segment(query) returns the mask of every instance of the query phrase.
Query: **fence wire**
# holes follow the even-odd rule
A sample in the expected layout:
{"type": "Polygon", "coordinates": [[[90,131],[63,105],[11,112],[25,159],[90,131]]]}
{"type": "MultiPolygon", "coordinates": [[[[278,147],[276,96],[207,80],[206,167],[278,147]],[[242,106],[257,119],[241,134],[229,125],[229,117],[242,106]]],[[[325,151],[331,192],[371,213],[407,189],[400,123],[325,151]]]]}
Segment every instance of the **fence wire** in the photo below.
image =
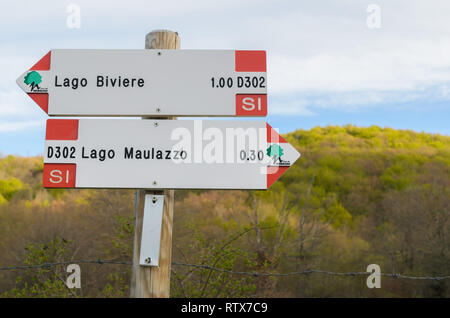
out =
{"type": "MultiPolygon", "coordinates": [[[[373,273],[367,272],[336,272],[327,270],[313,269],[307,269],[299,271],[284,273],[253,272],[243,271],[234,271],[202,264],[195,264],[172,262],[172,266],[178,266],[191,267],[225,273],[232,275],[244,275],[256,277],[280,277],[295,276],[317,274],[321,274],[333,276],[351,277],[371,275],[373,273]]],[[[16,266],[0,267],[0,271],[33,269],[44,268],[48,268],[59,265],[80,264],[97,264],[101,265],[105,264],[122,265],[132,265],[131,262],[124,261],[106,260],[99,259],[97,260],[77,260],[29,265],[22,265],[16,266]]],[[[395,273],[380,273],[379,276],[390,277],[396,279],[425,280],[434,280],[438,281],[450,279],[450,276],[411,276],[395,273]]]]}

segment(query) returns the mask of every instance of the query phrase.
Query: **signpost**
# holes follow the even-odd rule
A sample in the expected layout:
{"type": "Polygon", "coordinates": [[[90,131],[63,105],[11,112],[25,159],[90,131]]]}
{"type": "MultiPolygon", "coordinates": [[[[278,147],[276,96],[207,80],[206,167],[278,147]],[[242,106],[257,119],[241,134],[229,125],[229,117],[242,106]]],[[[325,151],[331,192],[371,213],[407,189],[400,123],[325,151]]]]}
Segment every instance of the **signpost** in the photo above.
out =
{"type": "MultiPolygon", "coordinates": [[[[135,194],[135,218],[132,273],[131,277],[130,292],[130,297],[137,298],[163,297],[168,298],[170,294],[171,261],[172,253],[172,237],[174,206],[174,190],[172,189],[161,191],[138,189],[135,194]],[[160,241],[150,246],[161,247],[157,250],[145,246],[149,243],[145,239],[156,235],[148,235],[148,232],[153,233],[153,228],[149,230],[145,226],[149,218],[151,222],[155,222],[161,229],[160,241]],[[151,250],[150,254],[159,254],[158,263],[158,267],[148,266],[142,266],[142,259],[147,260],[149,250],[151,250]],[[160,202],[153,201],[160,196],[163,197],[162,212],[160,202]],[[152,205],[148,206],[149,198],[152,205]]],[[[147,34],[145,40],[145,49],[173,49],[178,50],[180,47],[180,38],[177,32],[162,30],[156,30],[147,34]]],[[[167,117],[164,119],[176,119],[173,117],[167,117]]]]}
{"type": "Polygon", "coordinates": [[[207,50],[70,50],[50,50],[38,63],[17,78],[17,83],[49,116],[222,116],[267,116],[267,108],[266,51],[207,50]]]}
{"type": "Polygon", "coordinates": [[[168,298],[170,295],[170,276],[171,272],[172,240],[173,215],[174,201],[174,190],[154,191],[138,190],[135,194],[135,214],[133,256],[130,289],[130,297],[135,298],[168,298]],[[157,238],[158,227],[160,234],[157,238]]]}
{"type": "Polygon", "coordinates": [[[83,188],[131,188],[154,189],[266,189],[290,166],[297,160],[300,154],[267,124],[259,121],[184,120],[87,119],[48,119],[47,123],[44,164],[44,187],[83,188]]]}
{"type": "Polygon", "coordinates": [[[146,120],[126,119],[47,119],[43,180],[44,188],[137,188],[135,202],[135,232],[130,297],[169,297],[170,283],[174,189],[268,189],[301,155],[264,121],[174,120],[176,116],[267,116],[266,52],[241,50],[179,50],[180,38],[176,32],[157,29],[146,36],[146,50],[52,50],[16,80],[18,84],[49,116],[138,116],[146,120]]]}

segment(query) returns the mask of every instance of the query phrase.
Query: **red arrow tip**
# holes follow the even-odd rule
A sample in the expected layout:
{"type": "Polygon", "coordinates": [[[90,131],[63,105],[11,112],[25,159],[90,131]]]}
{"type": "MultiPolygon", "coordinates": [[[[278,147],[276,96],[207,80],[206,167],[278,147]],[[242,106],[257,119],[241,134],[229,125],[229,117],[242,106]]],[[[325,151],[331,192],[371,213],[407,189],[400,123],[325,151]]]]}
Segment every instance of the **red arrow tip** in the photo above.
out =
{"type": "MultiPolygon", "coordinates": [[[[28,93],[28,94],[38,105],[42,109],[48,114],[48,105],[49,97],[47,93],[28,93]]],[[[46,70],[50,70],[51,51],[50,51],[34,65],[29,69],[32,70],[37,70],[35,71],[42,70],[40,71],[46,70]]]]}
{"type": "Polygon", "coordinates": [[[31,70],[50,70],[51,51],[49,51],[46,55],[37,62],[34,66],[29,69],[31,70]]]}
{"type": "Polygon", "coordinates": [[[49,98],[48,93],[28,93],[28,96],[34,100],[38,105],[40,107],[48,114],[48,102],[49,98]]]}
{"type": "Polygon", "coordinates": [[[267,142],[270,143],[287,143],[287,141],[282,137],[267,123],[266,122],[267,138],[267,142]]]}
{"type": "Polygon", "coordinates": [[[274,167],[271,166],[267,167],[267,189],[269,189],[272,184],[279,178],[280,178],[289,167],[287,166],[280,167],[272,166],[274,167]]]}

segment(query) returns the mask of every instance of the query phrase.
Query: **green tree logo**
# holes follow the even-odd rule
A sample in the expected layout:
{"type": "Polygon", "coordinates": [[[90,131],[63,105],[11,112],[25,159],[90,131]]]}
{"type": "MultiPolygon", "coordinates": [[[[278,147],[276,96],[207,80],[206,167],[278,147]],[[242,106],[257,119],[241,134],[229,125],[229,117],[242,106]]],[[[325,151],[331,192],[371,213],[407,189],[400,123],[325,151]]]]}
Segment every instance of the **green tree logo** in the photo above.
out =
{"type": "Polygon", "coordinates": [[[41,76],[38,72],[34,71],[31,71],[26,75],[24,79],[24,83],[30,86],[32,92],[34,89],[35,88],[40,89],[39,85],[42,81],[42,77],[41,76]]]}
{"type": "Polygon", "coordinates": [[[284,152],[280,145],[276,144],[272,144],[274,145],[269,146],[267,150],[267,154],[268,156],[273,158],[273,159],[275,163],[278,159],[281,163],[282,162],[281,157],[283,156],[284,152]]]}

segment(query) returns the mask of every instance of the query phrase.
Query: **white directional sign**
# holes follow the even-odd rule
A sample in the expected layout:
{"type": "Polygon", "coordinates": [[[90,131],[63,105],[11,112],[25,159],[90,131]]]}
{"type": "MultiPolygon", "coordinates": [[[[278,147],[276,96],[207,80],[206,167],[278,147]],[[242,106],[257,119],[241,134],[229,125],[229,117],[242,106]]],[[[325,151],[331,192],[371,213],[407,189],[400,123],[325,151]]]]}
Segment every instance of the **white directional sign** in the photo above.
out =
{"type": "Polygon", "coordinates": [[[262,121],[176,120],[99,119],[47,119],[43,182],[44,187],[69,188],[119,188],[172,189],[176,188],[197,189],[267,189],[278,178],[299,158],[300,154],[289,144],[269,125],[262,121]]]}
{"type": "Polygon", "coordinates": [[[16,80],[18,85],[50,116],[197,116],[267,116],[267,106],[266,51],[208,50],[52,50],[16,80]]]}

